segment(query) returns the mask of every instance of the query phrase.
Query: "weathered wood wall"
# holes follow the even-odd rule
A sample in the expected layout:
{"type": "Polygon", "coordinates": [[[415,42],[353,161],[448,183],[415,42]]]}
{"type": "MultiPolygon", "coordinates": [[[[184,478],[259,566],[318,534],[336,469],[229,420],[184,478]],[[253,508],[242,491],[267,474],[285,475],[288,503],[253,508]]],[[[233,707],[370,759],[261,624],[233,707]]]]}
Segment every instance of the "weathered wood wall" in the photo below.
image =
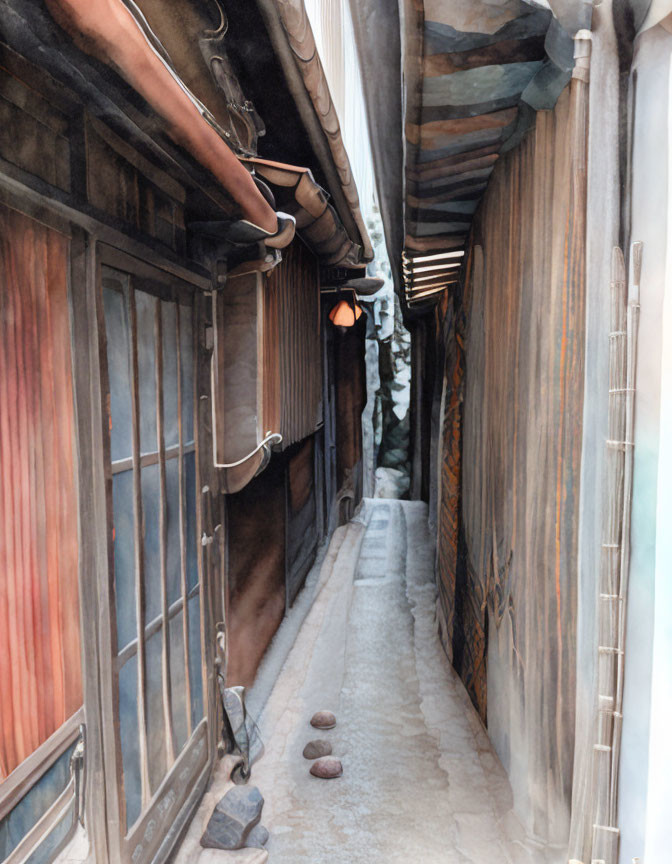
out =
{"type": "Polygon", "coordinates": [[[282,620],[285,610],[285,539],[286,525],[285,502],[285,459],[279,455],[273,457],[268,467],[239,492],[227,496],[227,533],[228,537],[227,602],[228,653],[227,684],[250,686],[266,649],[282,620]]]}
{"type": "Polygon", "coordinates": [[[552,112],[539,112],[536,127],[515,150],[500,158],[474,224],[463,302],[467,332],[458,314],[449,332],[454,345],[446,351],[438,551],[439,607],[442,639],[483,718],[512,782],[518,808],[536,835],[562,844],[567,842],[573,759],[577,600],[577,538],[583,390],[585,208],[585,83],[575,80],[552,112]],[[465,336],[464,358],[460,339],[465,336]]]}
{"type": "Polygon", "coordinates": [[[334,332],[336,328],[330,325],[329,336],[332,342],[333,360],[333,371],[335,386],[335,405],[331,407],[335,414],[336,472],[339,506],[339,525],[351,519],[363,493],[363,444],[361,416],[367,400],[366,387],[365,350],[366,320],[363,314],[355,325],[344,332],[334,332]]]}
{"type": "Polygon", "coordinates": [[[317,501],[323,490],[316,485],[320,483],[319,474],[316,478],[316,445],[315,436],[311,436],[296,446],[287,456],[286,495],[287,520],[286,543],[286,599],[288,607],[292,605],[315,559],[322,528],[319,523],[317,501]]]}
{"type": "Polygon", "coordinates": [[[321,362],[319,277],[318,260],[298,239],[283,254],[283,262],[271,272],[264,285],[264,422],[268,431],[279,431],[283,436],[283,449],[314,433],[322,418],[322,369],[321,362]]]}
{"type": "Polygon", "coordinates": [[[314,561],[322,533],[322,514],[317,502],[323,491],[317,484],[323,482],[316,478],[316,436],[310,436],[282,453],[275,453],[268,467],[239,492],[226,497],[228,520],[228,605],[227,618],[229,653],[227,680],[230,685],[241,684],[251,686],[264,653],[281,622],[285,611],[294,601],[314,561]]]}
{"type": "Polygon", "coordinates": [[[78,582],[78,525],[73,444],[73,402],[67,274],[69,266],[69,242],[66,237],[11,209],[0,207],[0,781],[82,706],[82,678],[78,582]]]}

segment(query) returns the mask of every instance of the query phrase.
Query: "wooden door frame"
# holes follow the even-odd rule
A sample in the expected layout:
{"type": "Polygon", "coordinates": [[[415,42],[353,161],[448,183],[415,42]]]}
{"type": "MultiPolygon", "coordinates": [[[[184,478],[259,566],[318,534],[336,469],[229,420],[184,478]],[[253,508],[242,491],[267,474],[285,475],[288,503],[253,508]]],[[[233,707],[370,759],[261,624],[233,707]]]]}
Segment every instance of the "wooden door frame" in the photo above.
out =
{"type": "Polygon", "coordinates": [[[197,326],[195,333],[197,364],[195,433],[202,437],[197,460],[197,532],[204,542],[198,546],[201,590],[202,660],[204,667],[204,710],[207,721],[207,758],[205,766],[152,859],[163,862],[186,829],[214,770],[220,726],[219,701],[216,694],[215,635],[224,620],[225,568],[225,522],[219,476],[212,463],[210,385],[211,323],[209,319],[211,283],[200,266],[194,269],[163,257],[151,248],[92,217],[27,185],[0,166],[0,202],[70,237],[70,265],[68,274],[75,422],[75,464],[78,501],[79,575],[85,736],[85,802],[84,821],[92,859],[98,862],[116,861],[111,843],[114,823],[109,817],[110,792],[119,795],[106,774],[105,749],[110,733],[102,718],[112,716],[111,664],[103,662],[102,641],[109,647],[111,637],[110,594],[98,592],[99,584],[109,585],[110,557],[107,522],[108,514],[104,452],[106,433],[100,358],[102,309],[98,292],[99,249],[102,243],[138,265],[193,285],[197,326]]]}
{"type": "Polygon", "coordinates": [[[219,580],[215,575],[220,569],[215,558],[219,544],[211,542],[217,532],[215,522],[219,499],[217,486],[203,481],[210,473],[212,445],[204,421],[209,415],[209,409],[203,410],[203,367],[210,368],[204,357],[207,304],[196,286],[172,273],[165,273],[155,261],[149,263],[110,245],[97,243],[93,263],[93,279],[88,280],[87,290],[97,323],[97,353],[96,394],[103,422],[99,428],[98,453],[105,484],[104,520],[96,522],[96,533],[107,549],[106,567],[98,571],[99,597],[99,673],[101,684],[101,723],[108,826],[118,826],[108,831],[109,856],[112,861],[163,861],[185,829],[208,782],[214,763],[217,716],[214,673],[214,629],[219,580]],[[194,729],[190,739],[152,797],[152,804],[127,834],[121,827],[122,766],[119,734],[116,674],[114,668],[114,638],[110,628],[115,619],[112,586],[111,488],[106,473],[110,459],[105,400],[108,389],[105,377],[107,373],[105,326],[102,303],[102,268],[105,264],[152,283],[159,297],[161,286],[172,287],[177,280],[193,290],[195,384],[194,433],[196,452],[196,515],[199,570],[204,718],[194,729]],[[174,813],[174,807],[191,767],[197,771],[194,787],[174,813]],[[166,823],[157,827],[157,816],[166,823]],[[157,846],[157,836],[163,836],[163,841],[157,846]]]}

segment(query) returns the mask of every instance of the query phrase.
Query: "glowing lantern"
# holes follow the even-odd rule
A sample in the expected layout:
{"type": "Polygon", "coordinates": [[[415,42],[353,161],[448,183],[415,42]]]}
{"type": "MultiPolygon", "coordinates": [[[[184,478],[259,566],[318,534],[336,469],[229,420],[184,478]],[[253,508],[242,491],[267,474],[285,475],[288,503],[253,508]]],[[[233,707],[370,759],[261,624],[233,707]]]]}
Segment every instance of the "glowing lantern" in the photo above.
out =
{"type": "Polygon", "coordinates": [[[342,300],[333,307],[329,314],[329,318],[333,325],[343,330],[353,326],[363,313],[361,308],[357,303],[352,304],[344,300],[342,300]]]}

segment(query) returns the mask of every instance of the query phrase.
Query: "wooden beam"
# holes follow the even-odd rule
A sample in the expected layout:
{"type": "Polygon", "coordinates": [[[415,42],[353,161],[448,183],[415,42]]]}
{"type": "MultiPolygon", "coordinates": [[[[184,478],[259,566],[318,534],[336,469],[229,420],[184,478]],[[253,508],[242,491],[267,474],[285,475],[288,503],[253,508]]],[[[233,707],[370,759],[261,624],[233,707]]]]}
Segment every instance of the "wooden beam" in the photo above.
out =
{"type": "Polygon", "coordinates": [[[462,249],[466,241],[466,234],[460,235],[439,235],[417,238],[407,233],[405,240],[405,245],[406,249],[422,252],[426,252],[445,249],[462,249]]]}
{"type": "Polygon", "coordinates": [[[140,459],[141,446],[140,439],[140,403],[137,316],[134,287],[129,281],[124,287],[124,300],[128,308],[130,324],[131,358],[132,449],[133,457],[134,537],[136,622],[138,643],[137,660],[137,712],[142,811],[146,810],[151,798],[151,791],[149,775],[146,705],[146,655],[144,635],[145,594],[144,550],[144,527],[140,459]]]}
{"type": "Polygon", "coordinates": [[[159,532],[162,635],[161,657],[162,677],[162,695],[167,768],[169,771],[175,761],[174,732],[172,713],[170,661],[168,593],[167,578],[167,525],[168,519],[166,481],[166,463],[164,425],[163,376],[163,338],[162,305],[160,300],[154,299],[154,337],[155,359],[156,411],[159,480],[159,532]]]}

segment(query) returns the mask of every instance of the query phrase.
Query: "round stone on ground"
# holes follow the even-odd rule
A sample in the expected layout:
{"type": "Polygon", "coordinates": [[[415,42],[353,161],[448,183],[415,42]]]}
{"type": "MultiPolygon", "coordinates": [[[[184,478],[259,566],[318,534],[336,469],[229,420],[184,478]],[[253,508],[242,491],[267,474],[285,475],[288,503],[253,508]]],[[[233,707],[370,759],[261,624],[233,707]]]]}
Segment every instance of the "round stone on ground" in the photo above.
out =
{"type": "Polygon", "coordinates": [[[314,776],[323,779],[333,779],[341,776],[343,772],[342,764],[340,760],[334,757],[328,756],[317,759],[310,768],[310,773],[314,776]]]}
{"type": "Polygon", "coordinates": [[[321,729],[330,729],[335,727],[336,723],[335,715],[331,712],[327,711],[318,711],[313,716],[310,722],[313,727],[321,729]]]}
{"type": "Polygon", "coordinates": [[[331,743],[323,739],[317,739],[307,743],[303,751],[303,756],[310,761],[322,757],[332,755],[332,747],[331,743]]]}

